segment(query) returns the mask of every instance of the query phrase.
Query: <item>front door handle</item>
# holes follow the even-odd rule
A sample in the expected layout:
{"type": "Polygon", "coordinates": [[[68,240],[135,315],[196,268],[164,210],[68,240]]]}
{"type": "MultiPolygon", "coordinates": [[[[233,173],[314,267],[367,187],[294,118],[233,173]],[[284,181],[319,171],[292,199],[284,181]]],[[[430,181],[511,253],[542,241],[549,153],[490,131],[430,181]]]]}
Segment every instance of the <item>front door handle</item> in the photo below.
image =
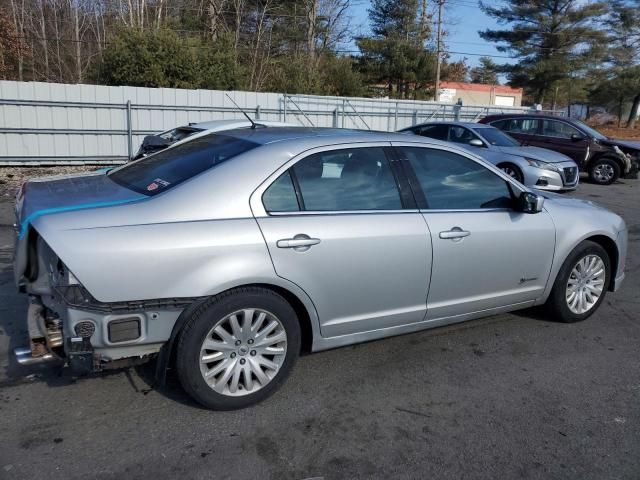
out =
{"type": "Polygon", "coordinates": [[[442,239],[446,239],[459,240],[465,237],[470,236],[471,232],[463,230],[459,227],[454,227],[448,231],[444,231],[439,233],[439,237],[442,239]]]}
{"type": "Polygon", "coordinates": [[[304,251],[308,250],[311,246],[319,244],[321,240],[317,238],[312,238],[305,234],[299,234],[291,238],[285,239],[281,239],[276,242],[277,248],[292,248],[298,251],[304,251]]]}

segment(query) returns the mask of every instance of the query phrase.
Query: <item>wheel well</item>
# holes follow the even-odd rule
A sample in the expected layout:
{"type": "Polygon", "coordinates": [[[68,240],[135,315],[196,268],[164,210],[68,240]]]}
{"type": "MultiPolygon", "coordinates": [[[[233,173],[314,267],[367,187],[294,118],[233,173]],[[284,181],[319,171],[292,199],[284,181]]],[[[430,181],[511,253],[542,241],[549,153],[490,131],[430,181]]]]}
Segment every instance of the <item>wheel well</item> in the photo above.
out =
{"type": "Polygon", "coordinates": [[[606,236],[602,235],[598,235],[585,239],[596,243],[603,247],[609,256],[611,269],[611,278],[609,282],[608,289],[611,292],[613,288],[613,280],[617,277],[618,255],[618,250],[615,242],[610,238],[606,236]]]}
{"type": "MultiPolygon", "coordinates": [[[[294,294],[287,289],[270,284],[262,284],[249,284],[237,286],[232,288],[258,287],[271,290],[284,298],[293,308],[299,321],[301,329],[301,353],[310,353],[312,349],[313,333],[310,316],[306,308],[300,299],[294,294]]],[[[175,345],[183,329],[183,326],[190,315],[207,297],[196,300],[181,313],[175,324],[170,337],[160,351],[157,363],[155,377],[161,386],[165,384],[167,369],[175,365],[175,360],[176,350],[175,345]]]]}
{"type": "Polygon", "coordinates": [[[495,165],[499,168],[507,165],[512,166],[516,168],[520,171],[522,171],[522,169],[516,164],[512,162],[506,161],[504,162],[500,162],[499,164],[495,165]]]}
{"type": "Polygon", "coordinates": [[[588,168],[591,168],[594,163],[598,161],[603,159],[607,159],[613,161],[618,165],[621,170],[621,175],[623,171],[624,173],[625,166],[623,161],[619,158],[610,154],[609,152],[605,152],[601,154],[596,156],[595,156],[588,161],[588,168]]]}
{"type": "Polygon", "coordinates": [[[306,308],[300,299],[294,294],[285,288],[269,284],[249,284],[242,287],[259,287],[271,290],[285,298],[285,299],[293,308],[299,321],[301,330],[301,351],[304,353],[311,353],[313,338],[313,333],[310,316],[306,308]]]}

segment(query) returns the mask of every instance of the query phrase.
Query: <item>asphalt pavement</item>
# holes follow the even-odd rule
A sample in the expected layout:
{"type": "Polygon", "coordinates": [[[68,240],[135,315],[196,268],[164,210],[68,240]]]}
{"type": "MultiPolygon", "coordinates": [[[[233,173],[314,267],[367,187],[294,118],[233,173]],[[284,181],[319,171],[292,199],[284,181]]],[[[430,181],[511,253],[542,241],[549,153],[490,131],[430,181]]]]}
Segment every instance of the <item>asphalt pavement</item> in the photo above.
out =
{"type": "Polygon", "coordinates": [[[277,479],[463,479],[640,479],[640,180],[624,180],[608,188],[583,183],[573,195],[601,203],[625,217],[630,236],[627,277],[619,293],[608,294],[600,310],[584,323],[557,324],[529,311],[499,316],[301,357],[284,388],[259,406],[235,412],[205,411],[187,397],[173,376],[164,390],[153,388],[152,365],[76,380],[56,367],[26,369],[15,364],[8,351],[24,343],[25,298],[15,292],[11,270],[12,204],[0,201],[0,479],[134,479],[138,478],[277,479]]]}

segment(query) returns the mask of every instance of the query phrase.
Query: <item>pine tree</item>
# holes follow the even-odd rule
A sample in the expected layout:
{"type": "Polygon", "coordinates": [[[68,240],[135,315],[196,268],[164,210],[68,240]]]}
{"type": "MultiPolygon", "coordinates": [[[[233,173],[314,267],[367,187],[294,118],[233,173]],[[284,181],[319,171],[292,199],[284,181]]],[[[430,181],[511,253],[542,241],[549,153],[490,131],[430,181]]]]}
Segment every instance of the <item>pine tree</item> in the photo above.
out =
{"type": "Polygon", "coordinates": [[[481,2],[481,9],[509,28],[481,31],[480,36],[485,40],[498,43],[497,49],[502,52],[506,52],[518,58],[518,63],[511,65],[500,65],[501,70],[507,73],[511,85],[525,87],[537,103],[542,103],[554,89],[556,83],[569,77],[571,73],[579,71],[587,62],[591,61],[595,51],[591,47],[605,42],[606,34],[595,26],[594,22],[601,19],[607,11],[607,2],[585,2],[578,0],[507,0],[500,6],[493,6],[487,3],[481,2]]]}

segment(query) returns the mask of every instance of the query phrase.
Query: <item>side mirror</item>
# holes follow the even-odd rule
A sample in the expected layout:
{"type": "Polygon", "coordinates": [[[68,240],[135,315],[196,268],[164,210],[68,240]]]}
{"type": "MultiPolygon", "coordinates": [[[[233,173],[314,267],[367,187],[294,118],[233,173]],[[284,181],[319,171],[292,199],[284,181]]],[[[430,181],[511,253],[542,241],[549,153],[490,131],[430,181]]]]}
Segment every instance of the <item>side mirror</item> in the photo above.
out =
{"type": "Polygon", "coordinates": [[[575,133],[571,135],[571,140],[575,142],[580,141],[584,139],[584,136],[575,133]]]}
{"type": "Polygon", "coordinates": [[[524,213],[528,213],[533,214],[541,212],[543,208],[544,202],[544,197],[530,192],[522,192],[518,199],[518,210],[524,213]]]}
{"type": "Polygon", "coordinates": [[[485,146],[483,142],[481,140],[477,139],[472,139],[469,143],[469,145],[476,147],[483,147],[485,146]]]}

